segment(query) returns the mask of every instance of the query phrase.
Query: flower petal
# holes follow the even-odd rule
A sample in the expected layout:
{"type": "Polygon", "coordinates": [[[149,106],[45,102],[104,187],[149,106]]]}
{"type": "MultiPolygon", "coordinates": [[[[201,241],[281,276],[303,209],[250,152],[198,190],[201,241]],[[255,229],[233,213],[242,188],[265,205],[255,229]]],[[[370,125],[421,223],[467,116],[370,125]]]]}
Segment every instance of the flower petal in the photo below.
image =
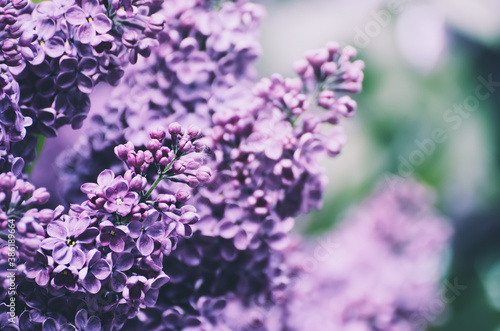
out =
{"type": "Polygon", "coordinates": [[[87,23],[86,15],[84,11],[80,8],[76,6],[73,6],[68,9],[65,14],[66,19],[70,24],[78,26],[87,23]]]}
{"type": "Polygon", "coordinates": [[[112,170],[106,169],[100,173],[97,179],[97,184],[102,187],[109,185],[114,178],[115,176],[112,170]]]}
{"type": "Polygon", "coordinates": [[[83,278],[82,284],[85,289],[92,294],[94,294],[98,293],[101,288],[101,284],[99,280],[91,273],[87,273],[87,274],[84,279],[83,278]]]}
{"type": "Polygon", "coordinates": [[[66,264],[70,262],[72,260],[73,252],[65,243],[59,243],[59,244],[55,246],[53,250],[53,254],[52,254],[55,261],[56,262],[60,264],[66,264]]]}
{"type": "Polygon", "coordinates": [[[78,40],[83,44],[89,44],[96,36],[96,32],[92,24],[88,23],[85,23],[79,27],[77,32],[78,40]]]}
{"type": "Polygon", "coordinates": [[[47,227],[47,233],[49,236],[64,240],[69,236],[68,231],[65,224],[63,222],[59,221],[55,221],[50,223],[49,223],[47,227]]]}
{"type": "Polygon", "coordinates": [[[139,238],[137,242],[137,247],[140,253],[144,256],[146,256],[152,253],[154,249],[154,242],[152,238],[148,235],[143,233],[139,236],[139,238]]]}
{"type": "Polygon", "coordinates": [[[111,30],[112,26],[112,22],[105,14],[101,13],[93,17],[93,25],[96,31],[101,34],[104,34],[111,30]]]}

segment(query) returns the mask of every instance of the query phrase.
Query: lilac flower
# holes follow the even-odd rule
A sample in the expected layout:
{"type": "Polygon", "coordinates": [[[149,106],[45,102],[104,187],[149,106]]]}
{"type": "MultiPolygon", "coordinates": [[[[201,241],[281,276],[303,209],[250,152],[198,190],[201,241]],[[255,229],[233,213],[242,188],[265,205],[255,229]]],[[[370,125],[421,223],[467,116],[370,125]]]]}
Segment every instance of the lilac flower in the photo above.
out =
{"type": "Polygon", "coordinates": [[[111,250],[117,253],[123,252],[125,245],[125,240],[129,231],[126,226],[116,226],[108,220],[102,221],[99,225],[100,229],[100,233],[97,240],[101,246],[109,246],[111,250]]]}
{"type": "Polygon", "coordinates": [[[154,246],[155,240],[162,239],[165,235],[165,229],[163,223],[160,221],[158,221],[159,215],[158,211],[151,211],[143,222],[137,221],[133,221],[128,225],[130,232],[130,237],[134,238],[134,239],[138,238],[136,244],[137,248],[141,254],[145,256],[151,254],[154,250],[154,246]]]}
{"type": "Polygon", "coordinates": [[[51,285],[57,288],[65,287],[69,292],[75,292],[78,288],[78,272],[76,267],[72,266],[67,266],[60,264],[53,270],[54,276],[51,282],[51,285]]]}
{"type": "Polygon", "coordinates": [[[101,329],[101,320],[96,316],[95,315],[88,317],[88,312],[84,309],[80,309],[77,313],[75,317],[75,325],[78,331],[100,331],[101,329]]]}
{"type": "Polygon", "coordinates": [[[146,277],[142,276],[132,276],[126,281],[126,286],[123,290],[123,297],[128,300],[133,301],[144,301],[146,294],[150,287],[149,283],[146,277]]]}
{"type": "Polygon", "coordinates": [[[54,259],[50,256],[46,256],[42,251],[38,251],[35,256],[33,260],[26,263],[26,274],[28,278],[35,278],[36,283],[41,287],[45,287],[49,283],[50,279],[50,274],[53,269],[53,265],[54,259]]]}
{"type": "Polygon", "coordinates": [[[104,196],[106,200],[104,207],[105,210],[110,213],[117,212],[120,216],[125,216],[130,213],[134,205],[138,203],[139,199],[138,193],[134,192],[130,192],[128,184],[120,175],[119,177],[115,178],[105,190],[104,192],[104,196]]]}
{"type": "Polygon", "coordinates": [[[106,259],[111,266],[112,272],[110,278],[110,286],[113,291],[118,292],[122,292],[126,284],[128,278],[124,272],[128,270],[133,266],[134,262],[134,258],[132,254],[128,253],[119,254],[113,253],[109,253],[106,259]]]}
{"type": "Polygon", "coordinates": [[[56,79],[56,84],[63,89],[68,89],[75,84],[82,93],[90,94],[93,90],[94,84],[92,77],[97,71],[97,62],[94,58],[88,57],[84,57],[79,60],[77,58],[66,56],[62,56],[59,62],[59,67],[61,72],[56,79]]]}
{"type": "Polygon", "coordinates": [[[112,22],[105,14],[105,9],[101,6],[97,0],[82,0],[82,7],[74,6],[67,9],[65,16],[68,22],[73,25],[79,26],[77,36],[80,42],[84,44],[90,44],[99,32],[99,34],[104,34],[111,30],[112,26],[112,22]]]}
{"type": "Polygon", "coordinates": [[[111,268],[105,259],[101,259],[101,252],[95,249],[87,252],[86,265],[79,273],[79,277],[82,282],[83,287],[90,293],[95,294],[101,289],[101,281],[105,280],[109,276],[111,272],[111,268]]]}
{"type": "Polygon", "coordinates": [[[104,189],[109,186],[115,177],[114,173],[111,170],[107,169],[101,172],[97,178],[97,184],[95,183],[86,183],[81,186],[81,188],[82,192],[86,194],[99,195],[104,195],[104,189]]]}
{"type": "Polygon", "coordinates": [[[94,242],[99,232],[97,228],[89,228],[90,222],[90,218],[80,218],[65,216],[63,221],[54,221],[48,224],[47,229],[47,234],[51,236],[42,241],[42,248],[53,251],[52,255],[54,259],[54,261],[62,265],[70,263],[74,267],[78,269],[82,268],[85,263],[85,256],[84,249],[82,245],[94,242]]]}

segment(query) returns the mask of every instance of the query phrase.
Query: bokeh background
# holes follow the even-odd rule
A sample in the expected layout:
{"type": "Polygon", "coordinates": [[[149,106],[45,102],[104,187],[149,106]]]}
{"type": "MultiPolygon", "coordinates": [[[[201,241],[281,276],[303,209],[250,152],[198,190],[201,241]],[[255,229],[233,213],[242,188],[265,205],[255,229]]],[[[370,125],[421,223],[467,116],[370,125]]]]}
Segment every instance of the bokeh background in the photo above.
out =
{"type": "Polygon", "coordinates": [[[263,57],[258,65],[263,76],[276,72],[286,75],[293,75],[291,63],[303,56],[305,50],[320,47],[331,40],[355,46],[366,65],[364,90],[357,98],[359,105],[357,116],[343,123],[350,141],[339,157],[326,164],[330,182],[323,210],[315,213],[306,222],[303,231],[313,237],[333,228],[347,211],[365,198],[378,182],[391,181],[390,174],[405,178],[411,176],[435,190],[437,209],[449,219],[455,229],[446,278],[467,287],[434,322],[433,331],[500,330],[500,132],[500,0],[459,1],[455,0],[426,1],[412,0],[379,1],[375,0],[276,0],[265,2],[269,13],[262,28],[263,57]],[[480,83],[490,80],[491,84],[480,83]]]}
{"type": "MultiPolygon", "coordinates": [[[[435,193],[437,210],[448,218],[455,230],[443,281],[456,279],[459,284],[467,287],[448,306],[445,311],[439,310],[432,331],[500,331],[500,136],[498,128],[500,124],[500,0],[428,0],[265,0],[268,16],[262,27],[261,39],[264,53],[259,63],[259,75],[266,76],[275,72],[293,77],[292,62],[303,57],[305,50],[322,47],[330,40],[355,46],[359,51],[358,57],[366,62],[364,90],[356,99],[359,105],[357,116],[343,122],[349,141],[341,155],[325,164],[330,179],[323,209],[303,220],[301,231],[312,239],[332,229],[348,211],[365,199],[378,183],[413,177],[431,187],[435,193]]],[[[44,158],[45,150],[32,174],[37,186],[50,186],[57,174],[51,158],[44,158]]],[[[77,135],[72,129],[61,130],[58,139],[45,146],[59,150],[69,147],[77,135]]],[[[103,109],[110,92],[110,87],[101,86],[93,94],[93,109],[103,109]]]]}

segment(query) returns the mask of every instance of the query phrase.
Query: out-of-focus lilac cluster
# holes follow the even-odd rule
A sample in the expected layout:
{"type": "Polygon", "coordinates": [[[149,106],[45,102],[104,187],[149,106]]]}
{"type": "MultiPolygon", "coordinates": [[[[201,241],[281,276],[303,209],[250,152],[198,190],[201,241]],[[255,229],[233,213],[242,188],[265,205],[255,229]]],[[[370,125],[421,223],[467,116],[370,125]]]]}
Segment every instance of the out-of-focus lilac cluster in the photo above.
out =
{"type": "Polygon", "coordinates": [[[297,241],[286,251],[286,263],[292,276],[290,286],[282,293],[278,302],[271,310],[265,310],[257,306],[247,307],[237,298],[228,301],[224,316],[220,316],[220,330],[354,330],[358,331],[381,330],[387,331],[396,330],[424,330],[438,314],[434,309],[441,309],[444,304],[441,293],[440,278],[445,264],[443,258],[451,232],[449,224],[432,210],[429,192],[423,187],[411,181],[405,182],[397,180],[389,185],[383,185],[364,203],[358,207],[330,234],[314,240],[316,244],[297,241]]]}
{"type": "Polygon", "coordinates": [[[158,45],[157,34],[165,28],[165,18],[157,12],[162,4],[161,0],[134,2],[130,1],[64,0],[44,1],[35,5],[26,1],[1,0],[0,5],[0,96],[1,109],[0,122],[0,148],[16,156],[23,157],[26,162],[30,162],[35,158],[36,135],[54,137],[61,126],[71,124],[75,129],[80,127],[90,108],[89,95],[96,84],[102,81],[115,85],[123,75],[124,65],[129,62],[136,63],[138,55],[149,56],[151,48],[158,45]]]}

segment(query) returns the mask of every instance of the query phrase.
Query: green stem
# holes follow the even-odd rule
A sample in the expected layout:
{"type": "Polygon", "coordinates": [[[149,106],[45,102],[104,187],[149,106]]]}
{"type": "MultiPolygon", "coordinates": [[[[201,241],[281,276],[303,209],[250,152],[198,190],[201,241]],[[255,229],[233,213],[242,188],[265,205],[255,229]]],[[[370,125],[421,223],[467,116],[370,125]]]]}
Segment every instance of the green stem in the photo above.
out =
{"type": "Polygon", "coordinates": [[[156,187],[161,181],[163,178],[163,174],[159,174],[158,178],[155,181],[147,192],[145,196],[141,199],[142,201],[143,202],[147,200],[153,191],[156,187]]]}

